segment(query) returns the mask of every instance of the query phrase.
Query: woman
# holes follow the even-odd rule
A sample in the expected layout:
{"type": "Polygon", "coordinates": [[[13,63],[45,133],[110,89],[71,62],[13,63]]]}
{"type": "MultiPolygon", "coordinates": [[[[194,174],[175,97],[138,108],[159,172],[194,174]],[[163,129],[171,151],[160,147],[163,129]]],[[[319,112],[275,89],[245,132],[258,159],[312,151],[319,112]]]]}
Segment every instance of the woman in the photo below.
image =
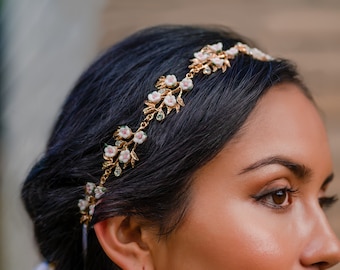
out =
{"type": "Polygon", "coordinates": [[[34,224],[36,238],[42,255],[56,269],[249,269],[327,269],[340,261],[340,245],[322,210],[337,200],[324,194],[333,177],[329,146],[324,126],[308,89],[302,83],[293,65],[286,60],[273,58],[253,47],[249,41],[225,29],[183,26],[152,27],[137,33],[114,46],[98,59],[81,77],[66,101],[41,160],[34,166],[23,185],[22,198],[34,224]]]}

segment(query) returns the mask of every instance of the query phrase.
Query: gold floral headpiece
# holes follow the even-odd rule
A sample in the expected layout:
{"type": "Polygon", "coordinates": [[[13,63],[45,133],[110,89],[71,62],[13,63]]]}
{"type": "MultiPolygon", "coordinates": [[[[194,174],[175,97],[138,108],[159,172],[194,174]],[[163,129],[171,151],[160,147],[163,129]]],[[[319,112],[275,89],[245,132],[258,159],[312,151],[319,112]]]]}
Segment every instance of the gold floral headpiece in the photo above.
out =
{"type": "Polygon", "coordinates": [[[269,61],[274,59],[256,48],[250,48],[247,44],[239,43],[224,51],[223,46],[221,42],[215,44],[205,46],[198,52],[194,53],[194,57],[188,67],[189,71],[181,81],[178,81],[175,75],[160,76],[155,86],[156,90],[148,94],[143,112],[145,116],[136,131],[132,131],[128,126],[121,126],[113,133],[114,145],[108,144],[105,146],[103,156],[104,160],[102,168],[103,173],[98,184],[88,182],[85,187],[85,198],[79,200],[78,205],[82,216],[80,222],[87,226],[91,220],[94,213],[95,207],[99,200],[106,191],[104,185],[109,177],[113,173],[117,178],[121,175],[124,169],[129,166],[133,167],[139,159],[136,153],[137,146],[143,143],[147,138],[146,130],[152,120],[162,121],[173,111],[179,112],[181,107],[186,106],[181,96],[192,89],[194,85],[192,80],[194,76],[202,71],[203,74],[208,75],[220,69],[224,72],[231,66],[230,61],[240,54],[248,55],[260,61],[269,61]]]}

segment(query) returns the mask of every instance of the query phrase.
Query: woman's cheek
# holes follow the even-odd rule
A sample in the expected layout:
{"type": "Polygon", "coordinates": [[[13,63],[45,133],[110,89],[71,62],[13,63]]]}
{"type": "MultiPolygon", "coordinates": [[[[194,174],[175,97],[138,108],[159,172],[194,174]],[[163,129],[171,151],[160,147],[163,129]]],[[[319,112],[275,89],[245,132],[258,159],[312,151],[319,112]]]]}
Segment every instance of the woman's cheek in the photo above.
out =
{"type": "Polygon", "coordinates": [[[291,269],[297,260],[298,254],[298,248],[294,246],[294,235],[287,235],[293,233],[291,229],[287,230],[287,223],[290,215],[278,215],[267,209],[262,205],[255,205],[246,200],[246,202],[233,199],[222,205],[214,205],[214,207],[202,204],[200,208],[193,209],[186,220],[170,239],[173,238],[173,242],[169,245],[172,249],[169,256],[170,262],[166,265],[172,265],[173,269],[183,270],[187,268],[200,270],[209,269],[223,270],[224,269],[236,270],[240,269],[283,270],[291,269]]]}

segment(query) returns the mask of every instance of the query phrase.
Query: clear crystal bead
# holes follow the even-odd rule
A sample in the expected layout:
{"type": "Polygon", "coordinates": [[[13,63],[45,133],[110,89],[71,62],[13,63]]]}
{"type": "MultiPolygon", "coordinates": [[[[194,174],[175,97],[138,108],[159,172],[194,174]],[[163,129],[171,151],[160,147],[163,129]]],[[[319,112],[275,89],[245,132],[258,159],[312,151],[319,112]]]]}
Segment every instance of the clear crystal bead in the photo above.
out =
{"type": "Polygon", "coordinates": [[[209,66],[205,66],[203,70],[203,73],[207,75],[211,74],[211,68],[209,66]]]}
{"type": "Polygon", "coordinates": [[[156,116],[156,118],[158,121],[162,121],[165,117],[165,115],[163,111],[159,111],[156,116]]]}
{"type": "Polygon", "coordinates": [[[114,171],[114,175],[117,177],[119,177],[121,175],[122,171],[122,170],[119,165],[117,165],[114,171]]]}

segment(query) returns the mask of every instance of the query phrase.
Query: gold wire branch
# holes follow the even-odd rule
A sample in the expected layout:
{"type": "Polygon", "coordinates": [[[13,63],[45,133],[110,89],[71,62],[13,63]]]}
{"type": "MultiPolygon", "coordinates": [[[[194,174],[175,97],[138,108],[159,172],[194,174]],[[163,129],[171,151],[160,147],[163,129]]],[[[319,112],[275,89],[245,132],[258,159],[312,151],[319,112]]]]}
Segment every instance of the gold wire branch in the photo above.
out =
{"type": "Polygon", "coordinates": [[[234,59],[239,53],[244,54],[261,61],[269,61],[274,59],[256,48],[250,48],[247,44],[239,43],[224,51],[222,42],[211,45],[204,46],[199,52],[194,53],[194,58],[189,61],[193,62],[188,66],[189,71],[181,81],[178,81],[175,75],[161,76],[158,80],[155,85],[156,90],[148,94],[147,100],[143,103],[147,106],[143,110],[145,117],[134,133],[128,126],[120,126],[113,134],[114,144],[106,144],[103,155],[104,161],[102,166],[103,172],[98,185],[89,181],[85,187],[85,198],[79,200],[78,205],[81,215],[81,223],[88,225],[92,218],[96,206],[106,190],[104,186],[107,180],[113,172],[115,177],[119,177],[127,167],[134,167],[139,158],[136,153],[137,146],[143,143],[147,138],[146,130],[152,120],[162,121],[173,111],[179,112],[181,107],[185,106],[182,96],[185,92],[191,91],[194,85],[192,80],[194,76],[202,71],[203,74],[208,75],[219,70],[224,72],[231,67],[230,60],[234,59]]]}

